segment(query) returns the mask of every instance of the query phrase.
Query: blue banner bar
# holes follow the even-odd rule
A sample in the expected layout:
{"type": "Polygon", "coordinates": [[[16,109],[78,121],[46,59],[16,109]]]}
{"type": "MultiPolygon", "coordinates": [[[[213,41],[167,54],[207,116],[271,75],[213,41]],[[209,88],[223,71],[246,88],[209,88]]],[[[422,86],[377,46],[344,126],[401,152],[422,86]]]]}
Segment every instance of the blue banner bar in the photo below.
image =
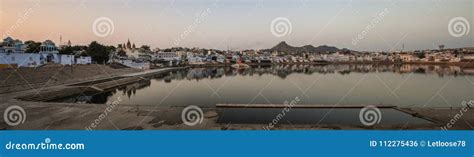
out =
{"type": "Polygon", "coordinates": [[[424,157],[428,156],[433,157],[461,156],[472,157],[474,153],[474,131],[0,131],[1,157],[30,156],[97,156],[101,155],[118,157],[123,156],[232,156],[270,156],[274,157],[283,156],[335,156],[396,157],[424,157]]]}

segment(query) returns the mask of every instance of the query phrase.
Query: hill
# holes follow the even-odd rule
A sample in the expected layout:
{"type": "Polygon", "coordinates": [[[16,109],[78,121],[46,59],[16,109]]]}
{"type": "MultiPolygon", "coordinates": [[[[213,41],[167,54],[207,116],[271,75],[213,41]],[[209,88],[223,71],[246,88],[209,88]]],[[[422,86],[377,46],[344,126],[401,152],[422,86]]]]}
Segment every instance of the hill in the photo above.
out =
{"type": "Polygon", "coordinates": [[[266,49],[269,51],[273,51],[286,52],[291,54],[300,53],[332,53],[342,50],[332,46],[323,45],[316,47],[315,47],[312,45],[305,45],[301,47],[296,47],[289,45],[284,41],[282,41],[275,46],[270,49],[266,49]]]}

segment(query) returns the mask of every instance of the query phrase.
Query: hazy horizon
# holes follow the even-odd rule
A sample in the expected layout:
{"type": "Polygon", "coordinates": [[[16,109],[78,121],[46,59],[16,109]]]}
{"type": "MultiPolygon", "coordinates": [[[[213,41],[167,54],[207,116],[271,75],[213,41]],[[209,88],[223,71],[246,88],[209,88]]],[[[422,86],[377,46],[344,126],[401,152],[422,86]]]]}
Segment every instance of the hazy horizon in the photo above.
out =
{"type": "Polygon", "coordinates": [[[389,51],[400,50],[404,44],[404,50],[435,49],[442,43],[447,48],[474,47],[474,35],[469,26],[474,27],[474,5],[472,0],[441,0],[437,1],[427,0],[412,1],[408,0],[340,0],[333,1],[307,0],[294,1],[290,0],[241,0],[237,1],[223,0],[205,0],[201,1],[185,0],[123,0],[119,1],[111,0],[98,0],[94,1],[80,0],[64,0],[60,1],[50,0],[27,0],[23,1],[11,0],[0,0],[0,32],[3,36],[7,35],[24,41],[29,40],[42,41],[49,39],[57,43],[61,35],[64,42],[70,40],[73,45],[84,45],[94,41],[109,45],[115,45],[124,43],[129,39],[137,45],[149,45],[153,48],[188,47],[241,50],[246,49],[263,49],[270,48],[285,40],[291,46],[315,45],[313,46],[326,45],[360,51],[389,51]],[[450,21],[458,17],[462,17],[468,21],[465,33],[454,37],[449,30],[450,21]],[[291,27],[283,34],[276,34],[271,32],[272,21],[281,18],[288,19],[291,27]],[[113,22],[105,34],[97,33],[93,24],[98,20],[104,18],[113,22]],[[362,34],[363,39],[353,40],[362,34]],[[374,27],[366,29],[370,25],[374,27]]]}

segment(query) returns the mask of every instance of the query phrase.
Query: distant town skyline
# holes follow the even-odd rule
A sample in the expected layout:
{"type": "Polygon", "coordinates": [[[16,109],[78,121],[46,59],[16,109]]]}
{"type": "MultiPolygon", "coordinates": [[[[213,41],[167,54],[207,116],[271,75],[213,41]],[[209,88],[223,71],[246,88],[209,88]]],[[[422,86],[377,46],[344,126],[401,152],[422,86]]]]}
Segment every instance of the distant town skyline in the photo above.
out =
{"type": "Polygon", "coordinates": [[[392,51],[399,50],[404,46],[404,50],[435,49],[441,44],[448,48],[470,47],[474,46],[474,33],[470,28],[474,27],[473,0],[438,1],[424,0],[413,1],[405,0],[339,0],[335,1],[309,0],[296,1],[288,0],[242,0],[238,1],[220,0],[206,0],[197,2],[192,0],[144,0],[128,1],[102,0],[98,1],[66,0],[61,1],[49,0],[28,0],[24,1],[4,0],[0,3],[0,31],[2,37],[9,36],[23,40],[43,41],[49,38],[58,44],[61,35],[63,42],[71,41],[73,45],[84,45],[94,41],[109,45],[123,44],[129,39],[138,46],[148,45],[153,48],[188,47],[241,50],[246,49],[262,49],[271,48],[283,40],[292,46],[315,45],[327,45],[359,51],[392,51]],[[451,21],[458,18],[465,19],[463,32],[454,35],[449,28],[451,21]]]}

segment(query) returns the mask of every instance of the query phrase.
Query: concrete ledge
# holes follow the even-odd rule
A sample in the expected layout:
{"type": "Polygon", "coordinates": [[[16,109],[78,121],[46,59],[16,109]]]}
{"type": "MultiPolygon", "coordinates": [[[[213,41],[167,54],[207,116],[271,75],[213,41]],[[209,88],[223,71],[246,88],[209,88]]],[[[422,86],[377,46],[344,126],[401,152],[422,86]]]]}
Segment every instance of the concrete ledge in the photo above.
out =
{"type": "MultiPolygon", "coordinates": [[[[286,105],[284,104],[216,104],[216,107],[219,108],[282,108],[289,107],[291,106],[287,104],[286,105]]],[[[362,108],[368,106],[366,105],[321,105],[323,104],[301,105],[298,104],[290,107],[294,108],[362,108]]],[[[397,106],[389,105],[372,105],[375,106],[378,108],[394,108],[397,106]]]]}

